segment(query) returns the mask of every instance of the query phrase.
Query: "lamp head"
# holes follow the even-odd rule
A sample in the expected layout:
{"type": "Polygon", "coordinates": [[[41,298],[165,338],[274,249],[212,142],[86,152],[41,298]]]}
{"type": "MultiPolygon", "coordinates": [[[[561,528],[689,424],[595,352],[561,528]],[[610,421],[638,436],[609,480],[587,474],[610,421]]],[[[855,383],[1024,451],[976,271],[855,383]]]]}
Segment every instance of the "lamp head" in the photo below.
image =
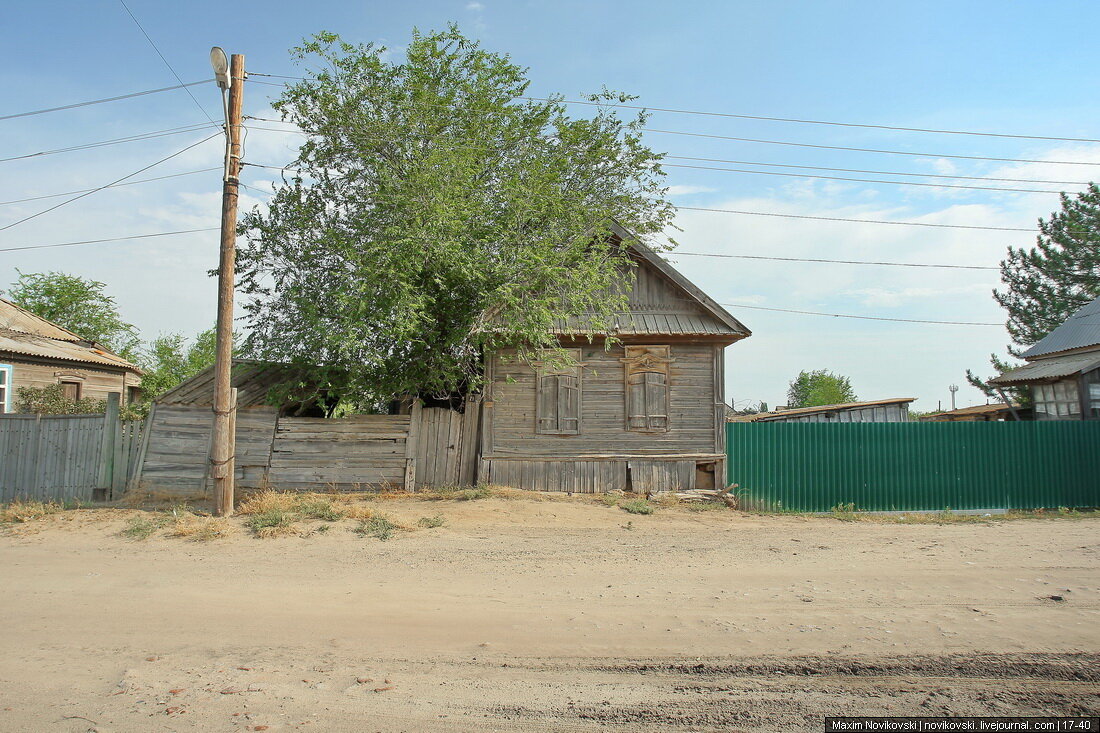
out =
{"type": "Polygon", "coordinates": [[[229,63],[226,53],[219,47],[216,46],[211,48],[210,55],[210,61],[214,72],[216,84],[223,90],[227,90],[231,85],[232,81],[229,74],[229,63]]]}

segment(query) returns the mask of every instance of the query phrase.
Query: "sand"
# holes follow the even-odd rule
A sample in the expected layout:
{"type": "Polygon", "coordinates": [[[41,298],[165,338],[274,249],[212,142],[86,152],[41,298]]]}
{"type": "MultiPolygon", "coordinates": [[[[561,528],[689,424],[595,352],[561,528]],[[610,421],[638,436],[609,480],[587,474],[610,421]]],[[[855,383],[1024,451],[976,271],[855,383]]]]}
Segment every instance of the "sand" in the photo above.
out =
{"type": "Polygon", "coordinates": [[[357,535],[347,520],[306,536],[258,540],[243,531],[228,539],[201,543],[158,535],[141,542],[120,537],[128,511],[70,511],[1,531],[0,731],[289,730],[341,731],[718,730],[820,730],[823,715],[1059,715],[1100,713],[1100,520],[1034,519],[980,523],[898,525],[668,508],[646,517],[587,502],[491,499],[469,502],[388,502],[385,511],[411,525],[421,516],[444,515],[445,526],[399,533],[387,541],[357,535]]]}

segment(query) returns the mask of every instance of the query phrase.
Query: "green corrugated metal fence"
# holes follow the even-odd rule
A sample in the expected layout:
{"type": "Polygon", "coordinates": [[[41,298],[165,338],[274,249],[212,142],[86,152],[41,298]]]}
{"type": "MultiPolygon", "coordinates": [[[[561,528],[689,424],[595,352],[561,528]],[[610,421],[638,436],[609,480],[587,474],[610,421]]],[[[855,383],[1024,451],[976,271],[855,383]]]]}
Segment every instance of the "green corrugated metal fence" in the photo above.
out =
{"type": "Polygon", "coordinates": [[[727,423],[727,479],[739,485],[743,500],[753,507],[800,511],[830,511],[834,506],[852,504],[861,511],[1011,509],[1100,506],[1100,422],[833,423],[727,423]]]}

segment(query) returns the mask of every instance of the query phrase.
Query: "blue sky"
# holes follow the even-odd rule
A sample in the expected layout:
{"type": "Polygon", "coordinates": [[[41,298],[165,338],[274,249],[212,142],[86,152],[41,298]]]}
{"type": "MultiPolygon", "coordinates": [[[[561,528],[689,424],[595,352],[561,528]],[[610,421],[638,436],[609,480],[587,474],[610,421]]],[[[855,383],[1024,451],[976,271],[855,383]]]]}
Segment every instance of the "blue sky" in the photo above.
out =
{"type": "MultiPolygon", "coordinates": [[[[207,78],[210,45],[245,54],[250,72],[296,74],[286,50],[316,30],[332,30],[353,41],[380,41],[399,52],[414,26],[432,30],[454,20],[468,34],[530,68],[533,95],[560,92],[568,98],[606,86],[640,96],[640,103],[657,107],[899,126],[1100,139],[1100,82],[1092,70],[1100,5],[1082,2],[1015,3],[751,2],[434,2],[182,3],[126,1],[184,82],[207,78]]],[[[990,297],[996,271],[919,269],[673,256],[679,268],[755,331],[728,351],[727,394],[735,402],[783,403],[787,382],[802,369],[826,368],[848,375],[861,398],[918,397],[917,409],[931,409],[958,382],[960,406],[985,401],[963,381],[966,368],[986,371],[988,353],[1005,350],[1003,328],[879,322],[751,310],[740,305],[914,319],[1001,322],[1004,316],[990,297]]],[[[1096,177],[1097,166],[952,159],[948,154],[1100,164],[1100,144],[922,133],[662,113],[653,115],[649,128],[810,144],[935,153],[931,156],[896,155],[751,143],[660,133],[648,134],[649,145],[671,155],[749,161],[755,166],[673,160],[669,163],[897,180],[896,176],[769,168],[763,163],[916,173],[1085,182],[1096,177]]],[[[22,3],[7,9],[5,42],[0,49],[0,83],[6,92],[0,116],[177,83],[118,1],[22,3]]],[[[1056,194],[894,185],[671,168],[668,179],[678,205],[789,214],[1027,228],[1059,206],[1056,194]]],[[[1031,245],[1032,233],[842,223],[682,210],[677,221],[681,251],[995,266],[1008,245],[1031,245]]],[[[146,333],[201,330],[214,321],[214,283],[204,273],[216,264],[216,232],[0,255],[0,289],[20,271],[60,269],[105,281],[125,314],[146,333]]],[[[217,226],[220,181],[216,171],[103,191],[0,233],[0,248],[217,226]]],[[[205,122],[204,114],[183,90],[1,122],[2,158],[205,122]]],[[[95,187],[130,173],[210,134],[196,132],[1,163],[0,201],[95,187]]],[[[294,134],[251,130],[245,156],[256,163],[281,164],[293,159],[294,134]]],[[[146,172],[141,178],[218,166],[221,146],[215,139],[146,172]]],[[[245,113],[268,117],[276,86],[248,85],[245,113]]],[[[0,206],[0,227],[65,199],[54,198],[0,206]]],[[[907,178],[911,181],[1076,191],[1082,186],[907,178]]],[[[190,88],[211,116],[220,120],[219,95],[213,84],[190,88]]],[[[251,168],[244,181],[262,190],[271,174],[251,168]]],[[[258,204],[264,197],[249,191],[244,205],[258,204]]]]}

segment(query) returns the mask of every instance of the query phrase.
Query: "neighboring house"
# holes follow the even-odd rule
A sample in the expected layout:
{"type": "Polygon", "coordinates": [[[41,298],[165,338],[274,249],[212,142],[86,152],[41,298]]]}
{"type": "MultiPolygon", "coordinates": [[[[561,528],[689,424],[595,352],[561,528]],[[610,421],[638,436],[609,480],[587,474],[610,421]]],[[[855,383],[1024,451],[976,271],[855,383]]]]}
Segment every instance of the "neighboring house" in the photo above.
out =
{"type": "MultiPolygon", "coordinates": [[[[962,408],[925,415],[918,419],[922,422],[960,422],[995,421],[1016,420],[1012,413],[1022,414],[1026,409],[1018,405],[1010,405],[1003,402],[962,408]]],[[[1025,411],[1030,414],[1029,410],[1025,411]]]]}
{"type": "Polygon", "coordinates": [[[1007,387],[1029,387],[1031,392],[1035,420],[1100,420],[1100,297],[1084,306],[1045,337],[1021,355],[1028,363],[990,380],[990,385],[1001,390],[1007,387]]]}
{"type": "Polygon", "coordinates": [[[630,243],[630,254],[637,266],[627,311],[619,315],[613,334],[621,343],[605,349],[606,334],[595,331],[582,317],[560,322],[555,333],[576,364],[563,368],[518,362],[507,349],[487,357],[480,452],[479,481],[525,489],[583,492],[623,489],[641,492],[715,486],[724,474],[724,348],[752,332],[664,260],[619,226],[612,226],[613,237],[630,243]]]}
{"type": "Polygon", "coordinates": [[[0,299],[0,413],[13,412],[17,403],[17,389],[24,387],[43,387],[61,383],[66,397],[75,398],[105,399],[109,393],[118,393],[124,404],[140,399],[141,371],[137,366],[89,341],[4,299],[0,299]]]}
{"type": "Polygon", "coordinates": [[[857,402],[773,411],[733,417],[729,422],[829,422],[909,422],[908,406],[917,398],[897,398],[885,400],[857,402]]]}

